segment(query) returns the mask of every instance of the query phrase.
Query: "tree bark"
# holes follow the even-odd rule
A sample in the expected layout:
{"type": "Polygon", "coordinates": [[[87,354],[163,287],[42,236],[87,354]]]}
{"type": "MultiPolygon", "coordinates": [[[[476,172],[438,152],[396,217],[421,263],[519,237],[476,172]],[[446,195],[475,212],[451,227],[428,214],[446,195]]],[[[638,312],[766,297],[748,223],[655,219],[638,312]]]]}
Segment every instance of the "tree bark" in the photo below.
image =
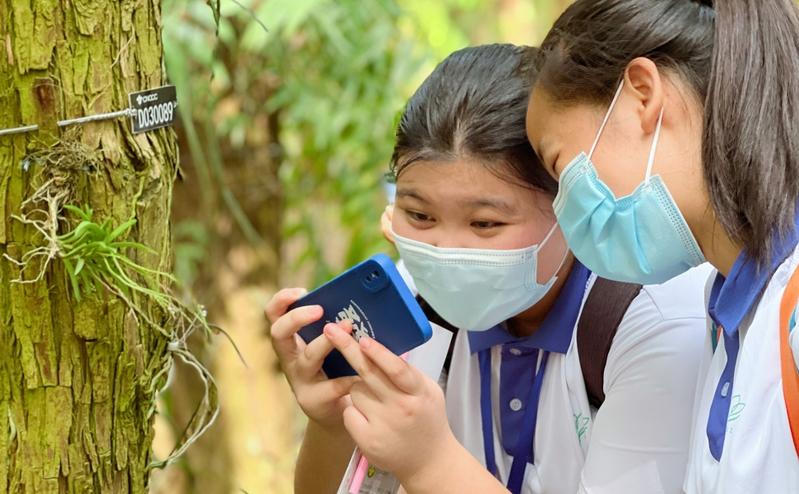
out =
{"type": "MultiPolygon", "coordinates": [[[[154,393],[164,382],[157,372],[169,365],[167,338],[137,320],[122,300],[107,291],[76,301],[69,289],[63,263],[56,259],[50,264],[42,281],[26,285],[10,282],[22,274],[18,266],[4,258],[0,264],[0,493],[82,493],[91,492],[142,493],[147,491],[154,415],[154,393]]],[[[163,84],[160,8],[157,0],[0,0],[0,129],[36,123],[51,127],[54,120],[125,109],[129,92],[156,87],[163,84]],[[33,89],[43,79],[55,86],[50,103],[33,89]]],[[[165,129],[132,136],[128,119],[85,124],[59,137],[95,155],[97,165],[70,170],[73,187],[72,205],[90,205],[100,222],[109,217],[115,226],[134,216],[138,221],[127,240],[140,242],[155,250],[156,254],[129,254],[145,267],[168,272],[172,264],[169,225],[172,184],[177,166],[177,149],[173,132],[165,129]]],[[[43,242],[33,229],[11,218],[33,191],[38,162],[27,163],[25,157],[49,144],[58,144],[59,133],[48,139],[47,131],[0,138],[0,252],[16,259],[43,242]]],[[[145,312],[154,313],[158,309],[145,298],[135,298],[145,312]]]]}

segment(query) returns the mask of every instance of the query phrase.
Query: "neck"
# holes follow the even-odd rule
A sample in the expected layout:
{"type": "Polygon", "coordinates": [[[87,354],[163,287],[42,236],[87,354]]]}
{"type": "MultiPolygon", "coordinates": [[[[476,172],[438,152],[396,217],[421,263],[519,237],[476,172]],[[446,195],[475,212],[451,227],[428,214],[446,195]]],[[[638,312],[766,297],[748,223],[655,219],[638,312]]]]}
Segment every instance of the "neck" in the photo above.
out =
{"type": "Polygon", "coordinates": [[[508,330],[514,335],[518,337],[526,337],[531,335],[538,329],[548,313],[552,308],[564,285],[574,264],[574,257],[570,252],[567,258],[557,274],[557,279],[552,287],[540,301],[523,312],[508,320],[508,330]]]}
{"type": "Polygon", "coordinates": [[[695,232],[700,232],[696,238],[708,262],[714,266],[723,276],[727,277],[736,261],[743,249],[742,245],[732,240],[718,221],[711,210],[705,217],[701,223],[697,228],[691,228],[695,232]]]}

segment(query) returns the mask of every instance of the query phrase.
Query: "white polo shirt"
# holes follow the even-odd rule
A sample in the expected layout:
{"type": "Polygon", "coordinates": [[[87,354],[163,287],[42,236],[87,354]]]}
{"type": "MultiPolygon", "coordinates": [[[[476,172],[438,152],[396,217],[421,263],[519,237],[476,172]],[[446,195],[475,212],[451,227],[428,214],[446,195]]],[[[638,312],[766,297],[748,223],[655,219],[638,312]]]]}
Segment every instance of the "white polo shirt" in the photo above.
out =
{"type": "MultiPolygon", "coordinates": [[[[711,268],[702,265],[662,285],[645,286],[631,304],[615,335],[604,372],[605,401],[599,412],[589,406],[576,343],[576,324],[568,328],[570,343],[565,353],[550,353],[540,395],[534,442],[534,464],[526,464],[522,492],[529,494],[573,494],[578,493],[649,494],[681,492],[687,458],[694,394],[703,347],[706,320],[703,302],[703,289],[711,268]]],[[[479,354],[471,352],[468,331],[458,331],[446,386],[446,402],[448,419],[455,436],[477,459],[486,465],[481,418],[479,354]]],[[[513,458],[503,447],[500,408],[523,409],[523,402],[500,403],[503,355],[511,357],[504,344],[491,347],[491,385],[495,460],[500,479],[507,481],[513,458]]],[[[593,285],[592,275],[585,286],[582,302],[593,285]]]]}
{"type": "MultiPolygon", "coordinates": [[[[706,378],[697,390],[697,409],[692,437],[692,449],[685,489],[688,494],[701,493],[745,494],[799,494],[799,460],[793,444],[785,406],[780,365],[779,314],[782,295],[791,276],[799,266],[799,247],[792,247],[787,257],[776,255],[777,265],[759,272],[742,256],[733,267],[727,279],[717,277],[708,296],[711,315],[708,326],[702,371],[706,378]],[[715,352],[711,350],[711,319],[721,324],[727,335],[721,338],[715,352]],[[722,419],[715,427],[711,424],[714,413],[722,419]],[[726,372],[729,356],[733,356],[730,367],[726,372]],[[721,409],[722,400],[728,398],[728,403],[721,409]]],[[[799,332],[795,329],[791,335],[794,357],[799,363],[799,332]]]]}

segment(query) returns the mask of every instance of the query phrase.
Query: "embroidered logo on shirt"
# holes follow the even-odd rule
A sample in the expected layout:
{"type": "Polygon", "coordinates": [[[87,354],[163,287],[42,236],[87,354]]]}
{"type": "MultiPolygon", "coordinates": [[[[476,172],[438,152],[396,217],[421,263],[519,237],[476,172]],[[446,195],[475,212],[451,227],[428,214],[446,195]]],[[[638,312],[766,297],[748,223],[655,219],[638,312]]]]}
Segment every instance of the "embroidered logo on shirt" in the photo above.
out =
{"type": "Polygon", "coordinates": [[[741,395],[733,395],[731,399],[730,409],[728,417],[728,422],[736,421],[740,416],[746,405],[741,399],[741,395]]]}
{"type": "Polygon", "coordinates": [[[375,338],[375,336],[370,322],[363,310],[359,307],[355,301],[350,300],[350,304],[339,312],[338,313],[334,322],[339,323],[344,320],[348,320],[352,323],[353,331],[353,337],[357,340],[366,335],[375,338]]]}
{"type": "Polygon", "coordinates": [[[590,418],[581,414],[574,414],[575,423],[575,427],[578,439],[581,445],[587,431],[590,422],[590,418]]]}

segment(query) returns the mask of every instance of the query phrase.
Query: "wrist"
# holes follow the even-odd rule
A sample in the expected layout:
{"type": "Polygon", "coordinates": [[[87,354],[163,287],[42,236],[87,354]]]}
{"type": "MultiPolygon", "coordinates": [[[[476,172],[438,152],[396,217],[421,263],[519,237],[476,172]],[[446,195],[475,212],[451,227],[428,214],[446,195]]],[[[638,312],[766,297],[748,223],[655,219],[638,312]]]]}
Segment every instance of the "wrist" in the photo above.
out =
{"type": "Polygon", "coordinates": [[[335,423],[322,423],[309,418],[307,427],[307,431],[312,432],[319,437],[333,442],[339,444],[343,442],[352,443],[352,439],[343,424],[343,422],[335,423]]]}
{"type": "Polygon", "coordinates": [[[295,467],[294,484],[294,490],[297,494],[306,493],[334,492],[345,472],[354,448],[354,443],[345,430],[322,425],[315,421],[309,419],[295,467]]]}
{"type": "Polygon", "coordinates": [[[461,465],[466,464],[471,456],[457,440],[452,433],[448,430],[445,438],[435,447],[430,449],[430,452],[422,463],[414,471],[404,472],[394,472],[398,479],[407,492],[416,494],[429,493],[442,493],[442,486],[450,485],[449,476],[461,470],[461,465]]]}

